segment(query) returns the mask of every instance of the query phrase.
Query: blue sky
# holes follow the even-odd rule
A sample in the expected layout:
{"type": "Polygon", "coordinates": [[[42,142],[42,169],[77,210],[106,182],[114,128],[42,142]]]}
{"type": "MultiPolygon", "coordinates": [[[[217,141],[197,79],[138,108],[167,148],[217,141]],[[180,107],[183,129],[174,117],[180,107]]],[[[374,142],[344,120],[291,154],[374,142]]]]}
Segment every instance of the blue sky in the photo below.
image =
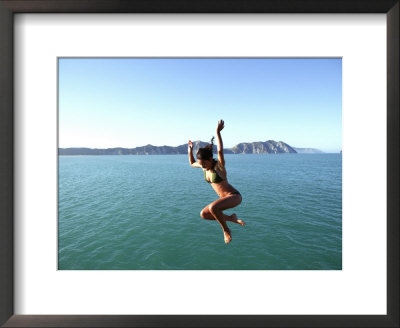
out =
{"type": "Polygon", "coordinates": [[[222,132],[224,147],[232,147],[238,143],[270,140],[283,141],[294,147],[304,147],[317,148],[326,152],[339,152],[342,146],[342,64],[340,58],[300,58],[296,59],[260,58],[59,58],[59,148],[76,147],[103,148],[120,147],[132,148],[149,144],[160,146],[165,145],[176,146],[187,143],[188,139],[207,141],[214,135],[218,119],[225,120],[225,128],[222,132]]]}

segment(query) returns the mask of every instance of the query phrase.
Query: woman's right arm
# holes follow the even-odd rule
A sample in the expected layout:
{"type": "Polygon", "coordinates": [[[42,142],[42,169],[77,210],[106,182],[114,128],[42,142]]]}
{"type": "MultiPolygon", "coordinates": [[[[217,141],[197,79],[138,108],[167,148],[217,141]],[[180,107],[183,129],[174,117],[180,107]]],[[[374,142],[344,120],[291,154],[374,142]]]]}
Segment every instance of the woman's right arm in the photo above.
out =
{"type": "Polygon", "coordinates": [[[188,144],[188,148],[189,162],[192,167],[201,167],[199,163],[198,164],[194,158],[193,153],[193,145],[192,141],[189,140],[188,144]]]}

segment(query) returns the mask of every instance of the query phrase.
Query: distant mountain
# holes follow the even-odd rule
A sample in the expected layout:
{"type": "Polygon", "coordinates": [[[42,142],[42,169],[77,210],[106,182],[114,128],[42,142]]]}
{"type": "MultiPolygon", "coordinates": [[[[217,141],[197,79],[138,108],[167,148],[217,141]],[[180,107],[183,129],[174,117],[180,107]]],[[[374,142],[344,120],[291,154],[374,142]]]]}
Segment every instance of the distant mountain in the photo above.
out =
{"type": "MultiPolygon", "coordinates": [[[[154,146],[149,144],[149,145],[133,148],[109,148],[105,149],[79,148],[59,148],[59,155],[156,155],[179,154],[187,154],[187,143],[176,147],[168,146],[154,146]]],[[[224,154],[270,154],[293,153],[297,153],[296,149],[281,141],[277,142],[272,140],[269,140],[265,142],[240,143],[232,148],[224,148],[224,154]]],[[[201,148],[207,145],[207,142],[199,141],[193,141],[194,154],[201,148]]],[[[217,146],[214,144],[214,152],[217,152],[217,146]]]]}
{"type": "MultiPolygon", "coordinates": [[[[160,147],[151,145],[144,146],[133,148],[112,148],[102,149],[80,148],[59,148],[59,155],[156,155],[175,154],[179,154],[183,153],[181,148],[182,146],[177,147],[165,146],[160,147]]],[[[187,144],[185,149],[187,153],[187,144]]]]}
{"type": "Polygon", "coordinates": [[[310,148],[293,148],[295,149],[297,153],[306,154],[313,154],[324,153],[324,152],[318,149],[310,148]]]}
{"type": "Polygon", "coordinates": [[[266,153],[270,154],[291,153],[296,153],[296,150],[287,144],[281,141],[277,142],[272,140],[264,142],[240,143],[231,149],[233,153],[238,154],[266,154],[266,153]]]}

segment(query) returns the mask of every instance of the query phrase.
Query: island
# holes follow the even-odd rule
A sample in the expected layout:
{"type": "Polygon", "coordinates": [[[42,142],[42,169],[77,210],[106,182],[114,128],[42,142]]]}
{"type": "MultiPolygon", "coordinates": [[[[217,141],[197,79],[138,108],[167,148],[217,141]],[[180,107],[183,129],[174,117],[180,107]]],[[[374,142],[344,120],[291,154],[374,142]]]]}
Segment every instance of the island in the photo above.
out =
{"type": "MultiPolygon", "coordinates": [[[[148,145],[132,148],[120,148],[122,147],[100,149],[98,148],[80,148],[76,147],[68,148],[59,148],[57,153],[61,156],[70,155],[160,155],[187,154],[187,144],[180,145],[175,147],[171,146],[155,146],[148,144],[148,145]]],[[[311,148],[295,148],[290,146],[284,142],[280,141],[269,140],[264,142],[244,142],[238,144],[232,148],[224,148],[224,154],[285,154],[308,153],[323,153],[320,150],[311,148]]],[[[207,145],[207,142],[199,141],[193,141],[195,154],[198,150],[198,149],[207,145]]],[[[214,152],[217,150],[216,145],[214,145],[214,152]]]]}

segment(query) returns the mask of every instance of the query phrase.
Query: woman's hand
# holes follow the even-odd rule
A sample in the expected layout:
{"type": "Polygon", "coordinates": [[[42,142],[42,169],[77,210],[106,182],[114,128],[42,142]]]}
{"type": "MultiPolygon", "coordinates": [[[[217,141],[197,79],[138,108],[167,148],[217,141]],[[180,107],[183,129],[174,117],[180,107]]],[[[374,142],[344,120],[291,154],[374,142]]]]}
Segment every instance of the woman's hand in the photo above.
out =
{"type": "Polygon", "coordinates": [[[190,141],[189,139],[188,144],[189,149],[193,149],[193,144],[191,140],[190,141]]]}
{"type": "Polygon", "coordinates": [[[217,130],[216,128],[217,133],[221,131],[224,127],[224,122],[225,121],[221,120],[219,122],[218,120],[217,130]]]}

